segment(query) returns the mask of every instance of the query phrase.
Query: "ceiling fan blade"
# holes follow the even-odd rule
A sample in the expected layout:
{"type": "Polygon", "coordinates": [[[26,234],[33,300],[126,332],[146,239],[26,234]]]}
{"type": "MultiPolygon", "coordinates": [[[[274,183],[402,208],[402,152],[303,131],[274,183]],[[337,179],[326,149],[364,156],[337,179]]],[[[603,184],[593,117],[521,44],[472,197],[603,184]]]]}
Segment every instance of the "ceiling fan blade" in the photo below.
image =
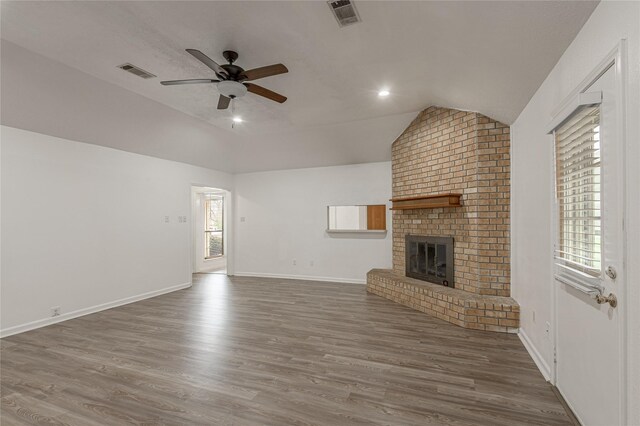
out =
{"type": "Polygon", "coordinates": [[[284,96],[263,87],[255,84],[249,83],[243,83],[247,88],[249,92],[262,96],[269,99],[280,103],[284,103],[288,98],[284,96]]]}
{"type": "Polygon", "coordinates": [[[217,107],[218,110],[226,109],[228,108],[231,100],[232,99],[223,95],[220,95],[217,107]]]}
{"type": "Polygon", "coordinates": [[[196,84],[203,83],[215,83],[219,82],[219,80],[211,79],[183,79],[185,80],[181,80],[161,81],[160,83],[165,86],[170,85],[196,84]]]}
{"type": "Polygon", "coordinates": [[[245,81],[251,81],[275,75],[286,73],[289,72],[285,65],[281,64],[275,64],[273,65],[267,66],[244,71],[242,75],[245,81]]]}
{"type": "Polygon", "coordinates": [[[228,77],[227,71],[214,61],[206,55],[199,50],[191,49],[186,49],[186,51],[199,60],[211,69],[220,77],[228,77]]]}

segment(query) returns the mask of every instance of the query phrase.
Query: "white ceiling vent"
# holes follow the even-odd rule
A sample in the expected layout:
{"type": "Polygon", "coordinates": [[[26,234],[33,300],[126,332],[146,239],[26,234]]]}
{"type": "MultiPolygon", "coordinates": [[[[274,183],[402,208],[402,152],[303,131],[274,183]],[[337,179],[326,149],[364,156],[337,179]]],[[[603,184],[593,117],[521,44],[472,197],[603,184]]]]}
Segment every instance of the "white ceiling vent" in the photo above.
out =
{"type": "Polygon", "coordinates": [[[150,73],[144,70],[129,63],[124,63],[126,64],[120,65],[117,67],[121,69],[142,78],[147,79],[156,77],[156,75],[150,73]]]}
{"type": "Polygon", "coordinates": [[[342,27],[356,23],[361,21],[361,20],[353,2],[349,0],[338,0],[334,1],[328,1],[328,3],[334,16],[338,22],[339,26],[342,27]]]}

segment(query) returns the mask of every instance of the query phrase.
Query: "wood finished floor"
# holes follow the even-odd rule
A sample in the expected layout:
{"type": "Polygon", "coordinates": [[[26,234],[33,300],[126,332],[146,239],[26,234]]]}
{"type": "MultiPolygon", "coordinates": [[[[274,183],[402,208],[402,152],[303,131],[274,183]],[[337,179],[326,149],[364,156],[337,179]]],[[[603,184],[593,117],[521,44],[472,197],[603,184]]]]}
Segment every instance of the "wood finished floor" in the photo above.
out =
{"type": "Polygon", "coordinates": [[[571,425],[567,415],[516,336],[463,329],[365,292],[365,286],[356,285],[256,278],[229,278],[218,274],[194,275],[194,287],[3,339],[1,343],[1,425],[29,424],[116,425],[130,424],[241,425],[267,424],[271,425],[308,424],[333,425],[571,425]]]}

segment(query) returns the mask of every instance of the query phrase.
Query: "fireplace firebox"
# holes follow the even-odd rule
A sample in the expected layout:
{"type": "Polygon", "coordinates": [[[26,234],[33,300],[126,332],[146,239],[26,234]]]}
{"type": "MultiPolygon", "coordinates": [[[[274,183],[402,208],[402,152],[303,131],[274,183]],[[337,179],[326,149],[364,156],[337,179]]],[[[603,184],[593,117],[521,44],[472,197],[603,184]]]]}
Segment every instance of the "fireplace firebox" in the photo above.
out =
{"type": "Polygon", "coordinates": [[[406,276],[454,288],[453,253],[453,237],[441,237],[410,235],[405,236],[406,276]]]}

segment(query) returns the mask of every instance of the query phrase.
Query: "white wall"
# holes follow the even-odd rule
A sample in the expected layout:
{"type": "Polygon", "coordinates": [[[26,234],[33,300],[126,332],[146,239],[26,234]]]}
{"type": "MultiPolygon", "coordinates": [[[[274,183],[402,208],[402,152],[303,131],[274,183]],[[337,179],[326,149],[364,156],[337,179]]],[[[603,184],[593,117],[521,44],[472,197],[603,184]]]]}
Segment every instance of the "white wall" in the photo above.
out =
{"type": "Polygon", "coordinates": [[[340,235],[327,233],[327,205],[387,204],[391,194],[391,162],[266,172],[235,175],[235,202],[233,215],[235,226],[235,275],[255,275],[318,279],[351,282],[365,282],[366,272],[373,268],[391,268],[391,215],[387,214],[387,235],[357,234],[340,235]]]}
{"type": "Polygon", "coordinates": [[[640,424],[640,360],[640,203],[640,166],[639,124],[640,120],[640,2],[601,2],[588,21],[516,121],[512,127],[512,184],[511,188],[512,206],[512,293],[521,305],[521,327],[543,371],[553,364],[553,346],[551,340],[545,337],[545,323],[552,321],[551,298],[553,281],[551,264],[553,245],[551,210],[553,199],[553,144],[550,136],[546,135],[546,128],[557,107],[616,46],[623,37],[628,43],[628,95],[627,99],[626,192],[627,272],[629,329],[628,356],[629,366],[629,424],[640,424]],[[533,321],[533,311],[537,317],[533,321]]]}
{"type": "Polygon", "coordinates": [[[51,307],[60,306],[63,319],[105,307],[189,285],[191,278],[191,185],[196,184],[231,189],[234,177],[225,173],[98,146],[71,141],[2,125],[1,130],[1,221],[2,236],[1,307],[0,326],[4,335],[47,324],[51,319],[51,307]],[[187,216],[188,222],[180,223],[177,216],[187,216]],[[169,216],[169,223],[164,222],[164,216],[169,216]]]}

